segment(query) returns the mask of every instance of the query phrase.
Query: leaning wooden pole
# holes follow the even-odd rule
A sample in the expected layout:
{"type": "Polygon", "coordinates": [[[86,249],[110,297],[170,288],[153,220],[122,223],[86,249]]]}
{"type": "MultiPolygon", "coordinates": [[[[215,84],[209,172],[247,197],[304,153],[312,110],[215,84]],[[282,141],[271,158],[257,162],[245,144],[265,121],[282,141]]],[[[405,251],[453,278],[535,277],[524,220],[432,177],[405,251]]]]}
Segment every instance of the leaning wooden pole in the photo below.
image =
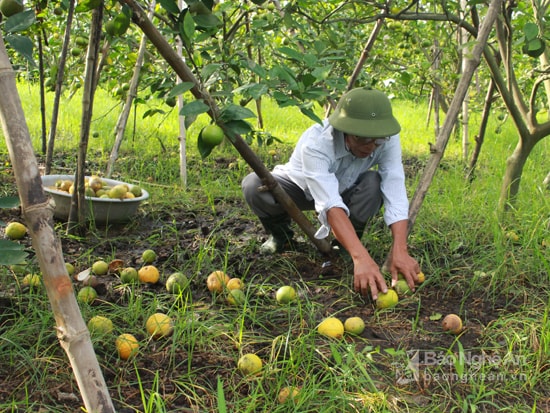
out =
{"type": "Polygon", "coordinates": [[[71,280],[66,269],[60,241],[56,236],[53,225],[53,206],[44,193],[37,162],[15,81],[15,75],[8,58],[3,39],[0,32],[0,113],[0,118],[10,157],[13,167],[24,219],[28,227],[33,247],[41,269],[45,286],[56,322],[56,329],[58,338],[69,359],[82,396],[86,411],[108,413],[115,411],[96,357],[88,330],[80,312],[71,280]]]}
{"type": "Polygon", "coordinates": [[[271,191],[276,199],[321,252],[329,253],[331,249],[329,242],[325,239],[317,239],[314,235],[316,231],[311,223],[275,179],[259,158],[251,149],[241,136],[231,131],[220,119],[219,107],[209,93],[203,89],[191,70],[148,18],[144,10],[134,0],[118,0],[130,7],[133,13],[132,18],[167,62],[181,79],[194,85],[190,90],[196,99],[201,100],[209,107],[208,114],[223,130],[235,148],[261,179],[265,187],[271,191]]]}
{"type": "Polygon", "coordinates": [[[481,56],[486,46],[487,40],[496,19],[500,11],[502,0],[492,0],[484,20],[481,25],[477,36],[475,45],[465,64],[463,73],[456,90],[450,105],[443,125],[437,138],[432,154],[424,170],[415,193],[412,198],[409,210],[409,232],[412,230],[418,213],[442,158],[447,144],[459,113],[475,70],[479,65],[481,60],[481,56]]]}

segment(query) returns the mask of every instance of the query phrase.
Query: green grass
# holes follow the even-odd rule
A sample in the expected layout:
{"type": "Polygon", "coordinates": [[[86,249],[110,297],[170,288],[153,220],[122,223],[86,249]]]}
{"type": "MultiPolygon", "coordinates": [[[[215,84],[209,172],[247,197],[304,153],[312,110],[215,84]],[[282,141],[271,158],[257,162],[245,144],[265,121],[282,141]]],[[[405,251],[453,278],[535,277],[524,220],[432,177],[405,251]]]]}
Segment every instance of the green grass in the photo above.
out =
{"type": "MultiPolygon", "coordinates": [[[[235,252],[226,224],[235,220],[255,220],[247,210],[235,210],[234,203],[240,199],[240,180],[250,170],[228,143],[216,149],[209,158],[201,161],[196,149],[196,136],[207,120],[201,117],[188,132],[188,188],[179,186],[177,114],[173,111],[166,117],[144,118],[137,114],[135,133],[129,131],[115,170],[121,178],[142,183],[151,194],[146,217],[156,225],[138,239],[99,228],[91,230],[77,261],[80,268],[90,266],[98,257],[96,251],[105,251],[103,259],[115,258],[118,245],[135,245],[136,258],[145,247],[161,248],[169,238],[174,246],[165,257],[165,273],[178,269],[188,274],[192,288],[176,297],[137,285],[115,286],[117,300],[82,306],[83,319],[108,314],[115,324],[116,333],[131,332],[141,341],[137,359],[123,363],[112,349],[112,337],[92,337],[114,401],[132,411],[166,412],[174,398],[185,399],[200,412],[324,412],[543,411],[548,410],[550,345],[549,297],[550,247],[542,244],[549,241],[550,208],[548,192],[540,188],[550,147],[547,138],[535,148],[525,168],[517,204],[508,221],[499,222],[495,213],[506,160],[518,140],[512,124],[506,123],[497,135],[497,122],[491,122],[473,182],[465,182],[460,140],[452,136],[445,156],[425,200],[410,239],[411,251],[429,278],[414,296],[403,301],[396,309],[369,313],[367,328],[390,335],[392,346],[380,346],[375,337],[348,337],[339,341],[320,338],[314,329],[320,318],[329,314],[341,317],[370,308],[353,293],[346,279],[303,280],[292,256],[274,257],[265,269],[248,260],[247,253],[259,246],[255,234],[235,252]],[[204,276],[216,268],[238,275],[245,281],[246,304],[242,307],[229,307],[221,296],[202,293],[204,276]],[[211,227],[206,235],[198,229],[192,255],[183,243],[180,221],[166,222],[175,209],[196,211],[200,208],[211,227]],[[478,341],[463,346],[464,336],[443,341],[431,327],[440,315],[452,309],[461,315],[468,329],[477,333],[478,341]],[[142,331],[147,316],[157,310],[171,315],[175,322],[174,334],[166,340],[152,340],[142,331]],[[434,365],[416,377],[409,368],[414,349],[446,355],[446,363],[434,365]],[[258,376],[244,378],[235,368],[239,355],[252,351],[262,356],[264,368],[258,376]],[[285,274],[298,289],[299,299],[290,306],[277,306],[272,297],[280,282],[279,274],[285,274]],[[284,386],[301,387],[297,400],[284,404],[274,402],[284,386]],[[422,345],[433,342],[432,347],[406,347],[405,342],[423,337],[422,345]],[[142,408],[127,403],[128,389],[132,389],[142,408]],[[487,317],[478,320],[471,308],[484,307],[487,317]],[[506,235],[511,230],[519,236],[517,241],[506,235]],[[406,383],[397,381],[399,374],[410,380],[406,383]],[[468,357],[482,357],[477,363],[469,362],[468,357]],[[327,309],[326,297],[334,297],[327,309]],[[428,382],[428,374],[439,379],[428,382]]],[[[0,372],[25,376],[16,389],[0,390],[0,411],[65,411],[58,395],[51,392],[53,382],[64,394],[79,394],[65,356],[58,343],[53,327],[55,323],[44,289],[22,289],[19,277],[6,268],[0,268],[0,286],[17,299],[3,306],[0,313],[0,372]]],[[[311,122],[291,109],[279,110],[268,101],[264,102],[266,129],[284,142],[268,147],[251,145],[268,167],[289,157],[292,144],[311,122]]],[[[434,142],[433,125],[426,126],[425,105],[397,101],[393,108],[403,127],[402,137],[405,159],[423,163],[430,157],[428,142],[434,142]]],[[[91,140],[88,158],[95,171],[104,170],[113,140],[112,131],[120,109],[108,96],[98,92],[93,127],[101,136],[91,140]]],[[[75,95],[70,104],[76,111],[62,111],[58,133],[58,151],[67,154],[66,163],[59,171],[70,169],[79,131],[78,99],[75,95]]],[[[40,147],[39,117],[34,89],[22,85],[20,89],[35,149],[40,147]]],[[[375,229],[365,236],[374,257],[381,261],[391,241],[387,232],[375,229]]],[[[15,187],[0,185],[0,196],[15,194],[15,187]]],[[[408,192],[412,197],[419,175],[410,177],[408,192]]],[[[7,163],[6,144],[0,140],[0,158],[7,163]]],[[[55,228],[64,236],[61,224],[55,228]]]]}

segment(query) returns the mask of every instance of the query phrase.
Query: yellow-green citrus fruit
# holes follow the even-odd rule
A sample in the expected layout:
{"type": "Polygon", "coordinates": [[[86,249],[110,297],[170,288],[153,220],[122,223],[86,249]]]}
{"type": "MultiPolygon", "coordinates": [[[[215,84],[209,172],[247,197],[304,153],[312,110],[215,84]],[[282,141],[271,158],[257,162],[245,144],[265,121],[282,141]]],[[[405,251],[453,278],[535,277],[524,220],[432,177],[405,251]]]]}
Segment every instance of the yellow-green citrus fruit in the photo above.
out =
{"type": "Polygon", "coordinates": [[[89,286],[85,286],[80,289],[77,296],[78,301],[84,303],[92,304],[98,296],[97,292],[93,287],[89,286]]]}
{"type": "Polygon", "coordinates": [[[333,338],[339,339],[343,337],[345,329],[344,330],[344,325],[338,318],[334,317],[328,317],[323,320],[317,327],[317,332],[322,335],[333,338]]]}
{"type": "Polygon", "coordinates": [[[131,334],[126,333],[118,336],[115,341],[115,345],[119,356],[121,359],[126,360],[134,356],[138,352],[139,348],[139,343],[135,336],[131,334]]]}
{"type": "Polygon", "coordinates": [[[92,265],[92,272],[97,275],[106,275],[108,272],[109,268],[109,264],[106,262],[102,260],[97,260],[99,261],[95,261],[92,265]]]}
{"type": "Polygon", "coordinates": [[[171,273],[166,282],[166,288],[168,292],[175,294],[182,292],[188,284],[188,279],[183,273],[179,272],[171,273]]]}
{"type": "Polygon", "coordinates": [[[131,267],[125,267],[127,268],[123,268],[120,272],[120,278],[122,283],[127,283],[125,284],[133,283],[139,281],[138,271],[135,268],[131,267]]]}
{"type": "Polygon", "coordinates": [[[244,289],[244,282],[239,278],[235,277],[228,280],[226,287],[229,290],[237,289],[242,290],[244,289]]]}
{"type": "Polygon", "coordinates": [[[232,290],[228,290],[226,298],[227,303],[231,305],[242,305],[246,301],[246,297],[244,292],[242,290],[238,289],[234,289],[232,290]]]}
{"type": "Polygon", "coordinates": [[[75,268],[73,264],[69,263],[65,263],[65,266],[67,270],[68,275],[70,276],[74,275],[75,271],[75,268]]]}
{"type": "Polygon", "coordinates": [[[223,291],[230,279],[230,277],[222,271],[212,271],[207,278],[206,283],[207,281],[207,287],[209,291],[219,293],[223,291]]]}
{"type": "Polygon", "coordinates": [[[168,315],[161,313],[155,313],[148,318],[146,322],[146,330],[152,337],[156,339],[168,336],[172,334],[173,330],[173,320],[168,315]]]}
{"type": "Polygon", "coordinates": [[[411,295],[412,291],[405,280],[403,279],[398,279],[396,283],[394,287],[394,288],[398,295],[402,296],[411,295]]]}
{"type": "Polygon", "coordinates": [[[249,353],[242,356],[238,361],[237,366],[241,373],[245,375],[249,375],[257,373],[262,369],[263,365],[262,361],[255,353],[249,353]]]}
{"type": "Polygon", "coordinates": [[[148,250],[143,251],[142,256],[142,260],[144,264],[150,264],[154,262],[156,260],[157,256],[156,252],[150,249],[146,249],[148,250]]]}
{"type": "Polygon", "coordinates": [[[90,177],[88,181],[88,187],[92,189],[95,193],[103,187],[103,182],[99,176],[95,175],[94,175],[90,177]]]}
{"type": "Polygon", "coordinates": [[[6,226],[5,233],[7,237],[8,238],[12,240],[18,240],[24,238],[27,232],[27,229],[25,225],[21,223],[17,222],[11,222],[6,226]]]}
{"type": "Polygon", "coordinates": [[[276,301],[280,304],[287,304],[291,302],[296,299],[296,293],[295,289],[291,286],[286,285],[288,286],[283,286],[279,288],[276,292],[276,301]]]}
{"type": "Polygon", "coordinates": [[[136,185],[131,185],[130,188],[130,193],[131,193],[136,197],[141,197],[143,194],[143,192],[140,186],[136,185]]]}
{"type": "Polygon", "coordinates": [[[279,403],[283,404],[284,403],[288,401],[296,401],[299,394],[299,388],[292,386],[286,386],[281,389],[279,393],[277,398],[279,403]]]}
{"type": "Polygon", "coordinates": [[[139,282],[153,284],[157,283],[160,278],[160,273],[158,269],[154,266],[152,265],[147,265],[143,267],[141,267],[138,271],[139,282]]]}
{"type": "Polygon", "coordinates": [[[41,283],[41,279],[40,275],[36,274],[27,274],[23,277],[22,284],[25,286],[36,287],[40,285],[41,283]]]}
{"type": "Polygon", "coordinates": [[[201,132],[201,136],[204,143],[210,146],[214,146],[218,145],[222,142],[224,137],[224,133],[222,129],[216,125],[212,124],[203,128],[201,132]]]}
{"type": "Polygon", "coordinates": [[[515,231],[511,230],[509,231],[507,231],[505,235],[507,239],[515,243],[519,242],[519,237],[517,233],[515,231]]]}
{"type": "Polygon", "coordinates": [[[24,6],[23,5],[20,1],[16,0],[1,0],[0,3],[0,11],[4,16],[9,17],[13,15],[23,11],[24,10],[24,6]]]}
{"type": "Polygon", "coordinates": [[[424,282],[425,280],[425,275],[422,271],[417,274],[418,283],[420,284],[424,282]]]}
{"type": "Polygon", "coordinates": [[[124,199],[127,192],[128,192],[128,188],[126,185],[122,184],[118,184],[114,186],[109,190],[109,197],[113,199],[124,199]]]}
{"type": "Polygon", "coordinates": [[[91,334],[105,335],[112,333],[114,328],[113,323],[110,319],[104,316],[98,315],[93,317],[88,321],[87,326],[91,334]]]}
{"type": "Polygon", "coordinates": [[[351,334],[358,335],[362,334],[365,328],[365,324],[362,318],[357,316],[353,316],[355,317],[350,317],[345,320],[344,324],[344,328],[345,332],[347,332],[351,334]]]}
{"type": "Polygon", "coordinates": [[[444,331],[454,334],[459,334],[462,330],[463,326],[461,318],[458,315],[454,314],[449,314],[444,317],[444,318],[442,322],[442,327],[444,331]]]}
{"type": "Polygon", "coordinates": [[[376,305],[378,309],[392,308],[393,307],[398,304],[398,295],[395,290],[391,289],[388,289],[387,293],[380,292],[376,301],[376,305]]]}

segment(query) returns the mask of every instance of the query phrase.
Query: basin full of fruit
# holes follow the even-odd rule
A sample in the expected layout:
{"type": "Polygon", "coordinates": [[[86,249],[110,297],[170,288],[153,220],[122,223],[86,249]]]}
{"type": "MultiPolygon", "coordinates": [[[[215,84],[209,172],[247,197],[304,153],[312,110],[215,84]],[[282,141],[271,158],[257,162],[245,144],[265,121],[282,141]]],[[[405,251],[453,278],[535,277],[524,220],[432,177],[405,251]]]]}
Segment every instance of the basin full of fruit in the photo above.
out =
{"type": "MultiPolygon", "coordinates": [[[[98,224],[111,224],[128,222],[135,214],[141,202],[149,198],[148,192],[139,186],[115,180],[95,176],[85,177],[85,198],[87,202],[86,211],[88,218],[98,224]]],[[[74,175],[46,175],[41,177],[44,190],[55,201],[54,217],[61,220],[65,220],[69,217],[74,180],[74,175]]]]}

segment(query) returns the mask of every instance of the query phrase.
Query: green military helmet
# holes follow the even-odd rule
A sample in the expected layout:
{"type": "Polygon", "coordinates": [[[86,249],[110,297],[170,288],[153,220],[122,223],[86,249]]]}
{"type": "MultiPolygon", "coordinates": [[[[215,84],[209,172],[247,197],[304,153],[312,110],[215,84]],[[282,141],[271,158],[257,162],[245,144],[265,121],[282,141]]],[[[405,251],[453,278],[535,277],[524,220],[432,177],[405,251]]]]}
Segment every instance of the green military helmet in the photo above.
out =
{"type": "Polygon", "coordinates": [[[357,88],[351,90],[343,95],[339,101],[334,112],[328,118],[330,124],[336,129],[341,131],[358,137],[373,138],[382,138],[397,134],[401,129],[400,125],[393,115],[390,100],[383,92],[366,88],[357,88]]]}

